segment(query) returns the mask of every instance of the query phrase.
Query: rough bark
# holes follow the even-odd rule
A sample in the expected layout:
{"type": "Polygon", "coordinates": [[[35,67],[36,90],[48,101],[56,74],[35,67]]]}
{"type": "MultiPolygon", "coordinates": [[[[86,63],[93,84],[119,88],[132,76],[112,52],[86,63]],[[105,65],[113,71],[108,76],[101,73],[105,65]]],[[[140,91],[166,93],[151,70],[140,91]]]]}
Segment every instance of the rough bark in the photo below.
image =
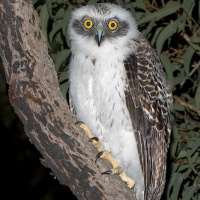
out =
{"type": "Polygon", "coordinates": [[[75,125],[76,119],[69,110],[67,103],[60,92],[56,74],[52,60],[48,54],[48,50],[45,35],[41,28],[38,15],[31,3],[27,0],[1,0],[0,5],[0,54],[9,88],[8,92],[11,104],[24,125],[25,132],[32,142],[40,152],[43,158],[41,163],[46,167],[50,168],[60,182],[65,185],[69,186],[78,199],[85,199],[90,200],[99,199],[117,200],[134,199],[134,194],[118,176],[101,175],[101,173],[111,167],[107,161],[99,159],[96,165],[94,162],[94,158],[97,153],[96,149],[92,145],[88,140],[86,135],[75,125]]]}

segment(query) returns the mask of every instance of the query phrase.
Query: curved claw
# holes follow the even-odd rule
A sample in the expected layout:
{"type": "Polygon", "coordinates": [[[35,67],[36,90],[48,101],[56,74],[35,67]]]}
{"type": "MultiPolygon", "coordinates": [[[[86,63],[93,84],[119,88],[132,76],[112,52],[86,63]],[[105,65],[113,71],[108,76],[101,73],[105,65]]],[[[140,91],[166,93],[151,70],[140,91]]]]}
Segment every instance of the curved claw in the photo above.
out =
{"type": "Polygon", "coordinates": [[[99,138],[97,137],[92,137],[92,139],[91,137],[89,141],[92,142],[94,140],[95,141],[99,141],[99,138]]]}
{"type": "Polygon", "coordinates": [[[95,164],[99,158],[103,155],[104,151],[102,151],[98,153],[95,158],[95,164]]]}
{"type": "Polygon", "coordinates": [[[110,170],[106,171],[100,174],[109,174],[107,175],[113,174],[113,170],[111,168],[110,170]]]}
{"type": "Polygon", "coordinates": [[[74,124],[76,125],[80,125],[85,123],[81,121],[78,121],[74,124]]]}

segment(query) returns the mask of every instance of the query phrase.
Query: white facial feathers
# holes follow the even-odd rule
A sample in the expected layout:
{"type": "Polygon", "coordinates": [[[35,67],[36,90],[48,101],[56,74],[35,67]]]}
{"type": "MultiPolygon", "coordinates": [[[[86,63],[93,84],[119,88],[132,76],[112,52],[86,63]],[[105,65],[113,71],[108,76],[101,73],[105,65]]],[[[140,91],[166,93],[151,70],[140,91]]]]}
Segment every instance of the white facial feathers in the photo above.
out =
{"type": "Polygon", "coordinates": [[[99,48],[104,46],[105,50],[112,51],[112,47],[119,48],[124,47],[127,43],[129,41],[138,37],[139,33],[138,28],[137,30],[137,25],[131,13],[117,5],[106,3],[108,4],[98,4],[85,6],[77,9],[73,11],[69,25],[69,31],[70,39],[72,44],[72,52],[77,50],[76,47],[82,48],[82,51],[90,51],[92,45],[92,53],[95,48],[95,53],[97,53],[99,48]],[[96,28],[100,23],[103,29],[103,38],[101,44],[99,47],[95,40],[96,28]],[[116,20],[119,28],[114,31],[107,30],[108,22],[113,19],[116,20]],[[83,24],[85,19],[91,19],[93,22],[93,28],[90,30],[85,29],[83,24]]]}

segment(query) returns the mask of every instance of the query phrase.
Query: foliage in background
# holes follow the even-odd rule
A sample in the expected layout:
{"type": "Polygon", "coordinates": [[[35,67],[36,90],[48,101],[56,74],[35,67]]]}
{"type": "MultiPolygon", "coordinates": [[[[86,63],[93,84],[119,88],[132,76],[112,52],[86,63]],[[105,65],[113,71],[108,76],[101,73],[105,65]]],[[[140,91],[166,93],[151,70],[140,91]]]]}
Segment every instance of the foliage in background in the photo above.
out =
{"type": "MultiPolygon", "coordinates": [[[[133,2],[130,0],[123,1],[119,0],[109,2],[118,4],[130,10],[139,25],[139,29],[157,51],[162,63],[173,92],[174,98],[174,102],[172,106],[172,140],[169,153],[169,159],[166,188],[163,199],[170,200],[168,199],[176,200],[180,199],[185,200],[200,200],[200,106],[200,14],[200,2],[196,0],[136,0],[133,2]]],[[[37,0],[31,0],[39,13],[41,20],[41,24],[48,37],[49,52],[54,61],[62,93],[66,98],[69,85],[68,81],[67,67],[70,57],[70,45],[67,27],[72,9],[88,4],[92,4],[98,2],[105,2],[107,1],[87,0],[89,1],[79,0],[68,1],[62,0],[49,0],[45,1],[37,0]]]]}

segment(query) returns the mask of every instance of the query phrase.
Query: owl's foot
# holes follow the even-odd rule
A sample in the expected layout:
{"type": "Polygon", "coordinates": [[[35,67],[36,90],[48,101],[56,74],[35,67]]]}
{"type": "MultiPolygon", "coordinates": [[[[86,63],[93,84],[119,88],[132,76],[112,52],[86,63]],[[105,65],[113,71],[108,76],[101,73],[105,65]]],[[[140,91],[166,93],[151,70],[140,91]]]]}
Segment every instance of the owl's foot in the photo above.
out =
{"type": "Polygon", "coordinates": [[[98,138],[93,136],[89,129],[87,125],[86,125],[82,122],[81,121],[77,121],[76,124],[77,124],[81,127],[80,128],[84,130],[84,132],[85,132],[92,143],[99,152],[102,151],[101,148],[101,146],[98,138]]]}
{"type": "Polygon", "coordinates": [[[112,167],[113,168],[107,171],[102,173],[103,174],[119,174],[119,175],[124,182],[126,182],[127,186],[130,188],[134,187],[135,183],[135,181],[133,180],[124,173],[121,166],[117,164],[117,162],[116,161],[108,151],[102,151],[101,146],[101,145],[98,138],[93,136],[88,127],[83,122],[79,121],[78,121],[75,123],[79,125],[81,129],[83,129],[92,143],[96,148],[99,152],[96,156],[95,159],[95,164],[98,159],[99,158],[103,158],[107,160],[111,163],[112,167]]]}
{"type": "Polygon", "coordinates": [[[129,188],[133,188],[135,184],[135,181],[129,177],[123,172],[119,174],[119,175],[124,182],[126,182],[126,183],[129,188]]]}
{"type": "Polygon", "coordinates": [[[126,182],[126,183],[129,188],[133,188],[135,184],[135,181],[129,177],[122,171],[122,167],[119,165],[118,165],[116,161],[108,151],[103,151],[99,152],[96,156],[95,161],[96,162],[98,158],[103,158],[107,160],[111,163],[112,167],[113,168],[107,171],[102,173],[103,174],[119,174],[119,175],[124,182],[126,182]]]}

